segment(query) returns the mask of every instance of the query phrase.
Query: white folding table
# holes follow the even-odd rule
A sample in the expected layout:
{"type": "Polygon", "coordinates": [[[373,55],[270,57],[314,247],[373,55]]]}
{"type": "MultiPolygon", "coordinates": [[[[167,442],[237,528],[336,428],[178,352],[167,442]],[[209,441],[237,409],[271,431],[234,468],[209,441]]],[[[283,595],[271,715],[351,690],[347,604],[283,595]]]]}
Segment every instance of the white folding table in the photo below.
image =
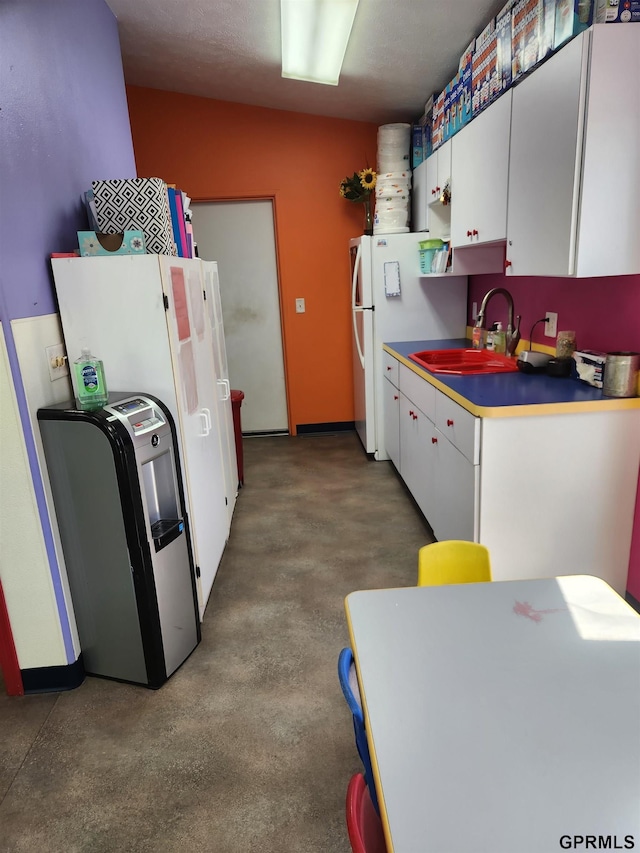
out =
{"type": "Polygon", "coordinates": [[[628,835],[640,849],[640,616],[603,581],[593,576],[572,576],[549,579],[363,591],[348,595],[345,605],[362,698],[379,802],[389,851],[396,853],[548,853],[562,850],[568,836],[589,836],[610,838],[610,849],[624,849],[628,835]]]}

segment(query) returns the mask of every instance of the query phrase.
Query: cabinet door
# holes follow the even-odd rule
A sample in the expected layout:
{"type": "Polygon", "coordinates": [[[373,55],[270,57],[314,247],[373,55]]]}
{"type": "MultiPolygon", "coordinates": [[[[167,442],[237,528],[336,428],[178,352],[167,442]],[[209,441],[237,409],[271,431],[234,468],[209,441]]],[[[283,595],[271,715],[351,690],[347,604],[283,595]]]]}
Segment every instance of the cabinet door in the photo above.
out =
{"type": "Polygon", "coordinates": [[[585,31],[560,50],[513,89],[508,199],[507,248],[508,273],[513,275],[556,276],[572,275],[575,271],[575,256],[587,63],[590,32],[585,31]]]}
{"type": "Polygon", "coordinates": [[[227,539],[228,523],[223,465],[216,416],[216,379],[213,366],[211,330],[206,318],[201,269],[199,261],[162,257],[163,286],[168,300],[167,323],[171,344],[174,377],[178,391],[180,424],[186,461],[187,491],[196,560],[200,570],[199,587],[199,604],[202,617],[227,539]]]}
{"type": "Polygon", "coordinates": [[[439,430],[433,428],[435,441],[431,442],[432,456],[432,473],[434,488],[433,505],[430,509],[429,521],[438,540],[456,539],[474,541],[477,497],[478,466],[475,466],[452,445],[439,430]]]}
{"type": "Polygon", "coordinates": [[[389,458],[399,471],[401,466],[400,459],[400,428],[399,423],[400,401],[400,392],[391,382],[385,379],[383,386],[384,400],[383,398],[384,429],[385,449],[389,458]]]}
{"type": "Polygon", "coordinates": [[[509,90],[456,135],[452,140],[452,167],[451,238],[453,247],[506,240],[507,201],[511,100],[512,92],[509,90]]]}
{"type": "Polygon", "coordinates": [[[428,231],[428,212],[427,161],[422,161],[413,172],[412,203],[412,231],[428,231]]]}
{"type": "Polygon", "coordinates": [[[426,159],[426,174],[427,196],[427,205],[436,200],[436,188],[438,180],[438,152],[436,151],[426,159]]]}
{"type": "Polygon", "coordinates": [[[431,508],[430,498],[433,493],[433,456],[429,451],[434,424],[404,394],[400,393],[399,410],[400,434],[400,472],[402,477],[418,506],[431,524],[430,512],[431,508]]]}
{"type": "Polygon", "coordinates": [[[229,382],[219,288],[217,262],[202,262],[204,278],[204,289],[206,296],[207,316],[212,338],[212,352],[216,382],[216,415],[224,472],[228,520],[230,526],[237,496],[238,482],[238,474],[231,400],[231,391],[229,382]]]}

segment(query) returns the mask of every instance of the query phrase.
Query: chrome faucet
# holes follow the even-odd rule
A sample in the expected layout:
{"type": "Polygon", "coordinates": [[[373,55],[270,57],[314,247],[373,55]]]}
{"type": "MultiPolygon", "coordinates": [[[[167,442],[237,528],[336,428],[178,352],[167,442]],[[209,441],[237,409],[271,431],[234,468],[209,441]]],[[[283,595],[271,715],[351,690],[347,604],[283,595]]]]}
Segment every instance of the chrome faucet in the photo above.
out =
{"type": "Polygon", "coordinates": [[[513,325],[514,317],[514,305],[513,298],[509,291],[504,288],[496,287],[487,292],[483,298],[475,323],[475,328],[484,328],[485,316],[486,309],[488,304],[493,297],[498,294],[502,294],[506,298],[508,309],[508,319],[506,333],[505,337],[506,341],[506,354],[510,356],[514,354],[520,339],[520,331],[519,327],[520,323],[521,315],[517,315],[517,321],[515,329],[513,325]]]}

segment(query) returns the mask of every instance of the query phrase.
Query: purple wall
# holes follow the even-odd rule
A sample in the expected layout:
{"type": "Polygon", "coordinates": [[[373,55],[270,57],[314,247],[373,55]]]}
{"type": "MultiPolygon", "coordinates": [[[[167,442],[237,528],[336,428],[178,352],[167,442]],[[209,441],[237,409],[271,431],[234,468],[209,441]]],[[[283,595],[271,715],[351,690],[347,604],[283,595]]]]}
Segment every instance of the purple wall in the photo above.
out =
{"type": "Polygon", "coordinates": [[[1,97],[0,148],[0,186],[3,192],[0,207],[0,319],[16,319],[56,312],[48,258],[51,252],[77,249],[76,231],[88,227],[79,198],[94,179],[136,176],[116,19],[103,0],[4,0],[0,5],[0,87],[1,97]]]}
{"type": "MultiPolygon", "coordinates": [[[[558,312],[558,330],[575,330],[578,347],[603,351],[622,350],[640,351],[640,275],[618,277],[582,279],[518,277],[493,274],[471,277],[469,289],[469,306],[468,325],[472,325],[471,311],[473,302],[479,305],[486,292],[494,287],[501,286],[510,291],[514,299],[515,313],[522,315],[521,328],[522,337],[528,340],[533,323],[549,311],[558,312]]],[[[640,478],[635,518],[627,591],[640,601],[640,478]]],[[[500,320],[506,325],[506,303],[499,295],[490,302],[486,320],[488,324],[500,320]]],[[[554,340],[543,335],[543,323],[536,327],[533,337],[535,343],[554,346],[554,340]]]]}
{"type": "Polygon", "coordinates": [[[69,623],[24,389],[9,321],[57,312],[49,260],[50,252],[73,251],[77,246],[77,231],[88,227],[80,197],[95,178],[136,177],[116,18],[103,0],[0,0],[0,189],[0,313],[27,452],[68,662],[75,659],[69,623]]]}

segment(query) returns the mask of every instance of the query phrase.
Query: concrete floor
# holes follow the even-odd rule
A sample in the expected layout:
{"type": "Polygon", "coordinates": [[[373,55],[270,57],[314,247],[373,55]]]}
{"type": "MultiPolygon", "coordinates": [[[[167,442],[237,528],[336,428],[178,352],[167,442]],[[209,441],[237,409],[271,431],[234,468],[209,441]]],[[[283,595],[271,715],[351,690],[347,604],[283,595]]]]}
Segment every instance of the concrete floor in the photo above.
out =
{"type": "Polygon", "coordinates": [[[389,464],[368,461],[354,432],[330,436],[245,438],[245,486],[239,495],[230,536],[205,615],[202,643],[159,692],[90,677],[75,691],[15,698],[0,695],[0,850],[52,853],[82,851],[197,851],[201,853],[349,853],[344,817],[344,798],[349,777],[359,770],[351,719],[337,680],[337,656],[348,640],[343,604],[344,595],[357,589],[415,584],[418,547],[432,540],[431,532],[389,464]]]}

